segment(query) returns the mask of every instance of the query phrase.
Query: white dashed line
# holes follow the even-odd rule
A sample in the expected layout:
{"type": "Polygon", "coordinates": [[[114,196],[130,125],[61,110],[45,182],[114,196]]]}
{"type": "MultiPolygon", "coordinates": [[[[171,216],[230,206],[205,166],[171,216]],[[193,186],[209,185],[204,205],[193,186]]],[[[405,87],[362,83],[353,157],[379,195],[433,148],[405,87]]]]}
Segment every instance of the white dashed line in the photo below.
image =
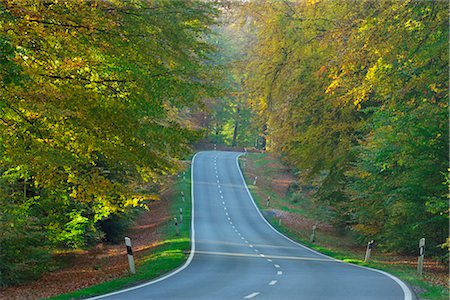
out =
{"type": "Polygon", "coordinates": [[[272,262],[272,260],[271,259],[267,259],[268,262],[272,262]]]}
{"type": "Polygon", "coordinates": [[[247,240],[244,242],[248,244],[249,243],[247,240]]]}
{"type": "Polygon", "coordinates": [[[277,282],[277,280],[273,280],[268,284],[271,285],[275,285],[277,282]]]}
{"type": "Polygon", "coordinates": [[[225,198],[223,196],[223,195],[220,195],[221,199],[225,198]]]}
{"type": "Polygon", "coordinates": [[[224,210],[227,210],[226,206],[225,208],[224,206],[224,210]]]}
{"type": "Polygon", "coordinates": [[[265,255],[264,254],[260,254],[261,257],[265,257],[265,255]]]}
{"type": "Polygon", "coordinates": [[[241,236],[241,235],[238,231],[238,235],[241,236]]]}
{"type": "Polygon", "coordinates": [[[275,268],[280,268],[280,266],[276,264],[275,265],[274,264],[275,268]]]}
{"type": "Polygon", "coordinates": [[[259,292],[255,292],[253,293],[248,295],[243,298],[245,299],[249,299],[254,297],[260,294],[259,292]]]}
{"type": "Polygon", "coordinates": [[[232,219],[228,217],[228,220],[230,220],[232,219]]]}
{"type": "Polygon", "coordinates": [[[219,179],[218,181],[217,179],[217,183],[220,183],[219,179]]]}
{"type": "Polygon", "coordinates": [[[254,249],[255,252],[259,252],[259,250],[258,249],[254,249]]]}
{"type": "Polygon", "coordinates": [[[220,191],[219,189],[219,193],[222,193],[221,189],[220,191]]]}
{"type": "Polygon", "coordinates": [[[225,203],[226,202],[222,201],[222,204],[225,205],[225,203]]]}
{"type": "Polygon", "coordinates": [[[241,237],[242,240],[244,240],[244,237],[241,237]]]}
{"type": "Polygon", "coordinates": [[[253,248],[253,245],[250,244],[249,247],[253,248]]]}
{"type": "Polygon", "coordinates": [[[278,270],[277,275],[282,275],[284,273],[281,271],[279,271],[278,270]]]}

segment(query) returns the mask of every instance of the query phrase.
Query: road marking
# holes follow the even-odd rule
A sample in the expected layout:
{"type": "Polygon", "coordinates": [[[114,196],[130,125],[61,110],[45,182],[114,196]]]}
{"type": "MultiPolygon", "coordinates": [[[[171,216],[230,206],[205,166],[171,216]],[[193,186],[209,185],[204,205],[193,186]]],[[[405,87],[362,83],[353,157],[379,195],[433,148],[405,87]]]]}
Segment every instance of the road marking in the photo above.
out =
{"type": "Polygon", "coordinates": [[[222,204],[225,205],[225,203],[226,202],[222,201],[222,204]]]}
{"type": "Polygon", "coordinates": [[[232,228],[235,229],[235,226],[233,224],[232,228]]]}
{"type": "Polygon", "coordinates": [[[281,271],[279,271],[278,270],[277,275],[282,275],[284,273],[281,271]]]}
{"type": "Polygon", "coordinates": [[[241,235],[238,231],[238,235],[241,236],[241,235]]]}
{"type": "Polygon", "coordinates": [[[277,282],[277,280],[273,280],[268,284],[271,285],[275,285],[277,282]]]}
{"type": "Polygon", "coordinates": [[[409,300],[413,299],[412,297],[412,293],[410,289],[405,283],[396,277],[390,274],[383,271],[370,268],[347,263],[342,261],[323,254],[317,251],[311,249],[301,244],[294,241],[278,231],[264,218],[261,212],[258,208],[250,192],[246,183],[241,169],[239,165],[239,157],[244,154],[240,153],[242,154],[237,155],[235,160],[236,166],[239,172],[243,185],[246,190],[248,195],[252,202],[254,207],[262,220],[276,233],[292,243],[298,246],[311,252],[326,258],[330,261],[331,260],[336,262],[358,267],[364,269],[382,274],[388,277],[396,282],[400,286],[403,291],[404,295],[404,300],[409,300]]]}
{"type": "Polygon", "coordinates": [[[249,299],[254,297],[260,294],[260,292],[255,292],[253,293],[248,295],[243,298],[245,299],[249,299]]]}
{"type": "Polygon", "coordinates": [[[255,252],[259,252],[259,250],[258,249],[254,249],[255,252]]]}
{"type": "Polygon", "coordinates": [[[220,195],[221,199],[225,198],[223,196],[223,195],[220,195]]]}
{"type": "Polygon", "coordinates": [[[250,244],[249,247],[253,248],[253,245],[250,244]]]}
{"type": "Polygon", "coordinates": [[[230,225],[234,224],[230,221],[230,223],[229,221],[230,225]]]}
{"type": "Polygon", "coordinates": [[[249,243],[246,239],[245,242],[246,243],[248,244],[249,243]]]}
{"type": "Polygon", "coordinates": [[[218,183],[221,181],[217,180],[217,184],[218,183]]]}
{"type": "Polygon", "coordinates": [[[260,254],[261,257],[265,257],[265,255],[264,254],[260,254]]]}
{"type": "Polygon", "coordinates": [[[241,237],[242,240],[244,240],[244,237],[241,237]]]}
{"type": "Polygon", "coordinates": [[[271,259],[267,259],[268,262],[272,262],[272,260],[271,259]]]}
{"type": "Polygon", "coordinates": [[[225,208],[224,206],[224,210],[227,210],[226,206],[225,208]]]}
{"type": "Polygon", "coordinates": [[[219,189],[219,193],[222,193],[221,189],[220,191],[219,189]]]}
{"type": "Polygon", "coordinates": [[[281,267],[277,264],[273,265],[276,267],[274,268],[279,268],[281,267]]]}

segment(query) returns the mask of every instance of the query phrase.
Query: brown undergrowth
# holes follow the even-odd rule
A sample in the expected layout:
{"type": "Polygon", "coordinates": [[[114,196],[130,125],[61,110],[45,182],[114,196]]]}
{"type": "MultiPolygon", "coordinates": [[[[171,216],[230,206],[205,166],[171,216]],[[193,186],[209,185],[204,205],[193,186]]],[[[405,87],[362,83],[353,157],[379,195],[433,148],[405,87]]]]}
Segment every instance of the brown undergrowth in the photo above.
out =
{"type": "MultiPolygon", "coordinates": [[[[46,298],[73,291],[120,277],[128,273],[128,268],[127,253],[124,244],[113,245],[111,244],[101,243],[96,246],[88,250],[79,250],[67,252],[55,255],[55,259],[65,264],[64,268],[43,274],[40,279],[26,284],[5,289],[0,292],[0,299],[39,299],[46,298]]],[[[160,200],[148,203],[149,210],[141,213],[137,219],[134,226],[129,230],[128,235],[132,241],[134,254],[137,259],[157,245],[161,242],[160,226],[170,218],[169,213],[171,190],[167,190],[162,195],[160,200]]]]}

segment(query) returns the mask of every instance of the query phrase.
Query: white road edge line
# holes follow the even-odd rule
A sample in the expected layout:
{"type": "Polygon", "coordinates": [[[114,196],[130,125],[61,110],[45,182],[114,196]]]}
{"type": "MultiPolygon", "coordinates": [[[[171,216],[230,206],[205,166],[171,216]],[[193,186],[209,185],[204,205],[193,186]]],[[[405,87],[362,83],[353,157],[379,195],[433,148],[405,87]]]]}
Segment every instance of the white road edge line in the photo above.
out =
{"type": "Polygon", "coordinates": [[[249,299],[254,297],[260,294],[260,292],[255,292],[253,293],[248,295],[243,298],[245,299],[249,299]]]}
{"type": "Polygon", "coordinates": [[[342,261],[328,256],[316,251],[296,242],[278,231],[264,218],[256,204],[248,188],[246,183],[241,169],[239,165],[239,157],[245,153],[241,153],[237,155],[235,161],[244,186],[257,212],[264,222],[275,232],[286,239],[294,244],[312,252],[319,255],[341,263],[346,264],[357,267],[376,272],[384,275],[390,278],[396,282],[400,286],[403,291],[404,295],[404,300],[411,300],[413,299],[411,290],[409,288],[403,281],[396,277],[390,274],[383,271],[366,267],[348,263],[342,261]]]}
{"type": "Polygon", "coordinates": [[[186,262],[182,266],[170,273],[166,275],[155,280],[150,281],[139,285],[128,288],[114,292],[98,296],[92,298],[88,298],[88,300],[94,300],[103,298],[119,294],[137,289],[157,283],[175,275],[176,274],[182,271],[189,266],[193,259],[195,254],[195,231],[194,222],[195,218],[194,209],[194,166],[195,159],[200,152],[198,152],[193,156],[191,166],[191,226],[191,249],[190,254],[186,262]]]}

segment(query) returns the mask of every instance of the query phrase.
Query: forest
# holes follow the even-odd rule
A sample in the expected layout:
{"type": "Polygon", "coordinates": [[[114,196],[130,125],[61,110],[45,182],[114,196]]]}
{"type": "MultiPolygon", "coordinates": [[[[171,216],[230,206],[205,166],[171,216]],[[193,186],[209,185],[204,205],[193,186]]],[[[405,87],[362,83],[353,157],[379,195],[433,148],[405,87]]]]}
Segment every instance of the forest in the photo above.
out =
{"type": "Polygon", "coordinates": [[[251,148],[277,153],[295,172],[299,181],[315,187],[314,201],[330,209],[330,222],[354,233],[362,243],[375,238],[381,250],[408,254],[417,253],[417,240],[426,235],[429,254],[448,261],[449,169],[448,72],[449,30],[447,1],[339,0],[229,1],[165,0],[104,1],[1,0],[0,8],[0,287],[17,284],[33,278],[49,269],[52,253],[65,249],[87,248],[102,241],[113,241],[118,233],[107,231],[111,222],[120,223],[133,209],[158,198],[159,188],[169,176],[175,175],[199,142],[251,148]]]}

